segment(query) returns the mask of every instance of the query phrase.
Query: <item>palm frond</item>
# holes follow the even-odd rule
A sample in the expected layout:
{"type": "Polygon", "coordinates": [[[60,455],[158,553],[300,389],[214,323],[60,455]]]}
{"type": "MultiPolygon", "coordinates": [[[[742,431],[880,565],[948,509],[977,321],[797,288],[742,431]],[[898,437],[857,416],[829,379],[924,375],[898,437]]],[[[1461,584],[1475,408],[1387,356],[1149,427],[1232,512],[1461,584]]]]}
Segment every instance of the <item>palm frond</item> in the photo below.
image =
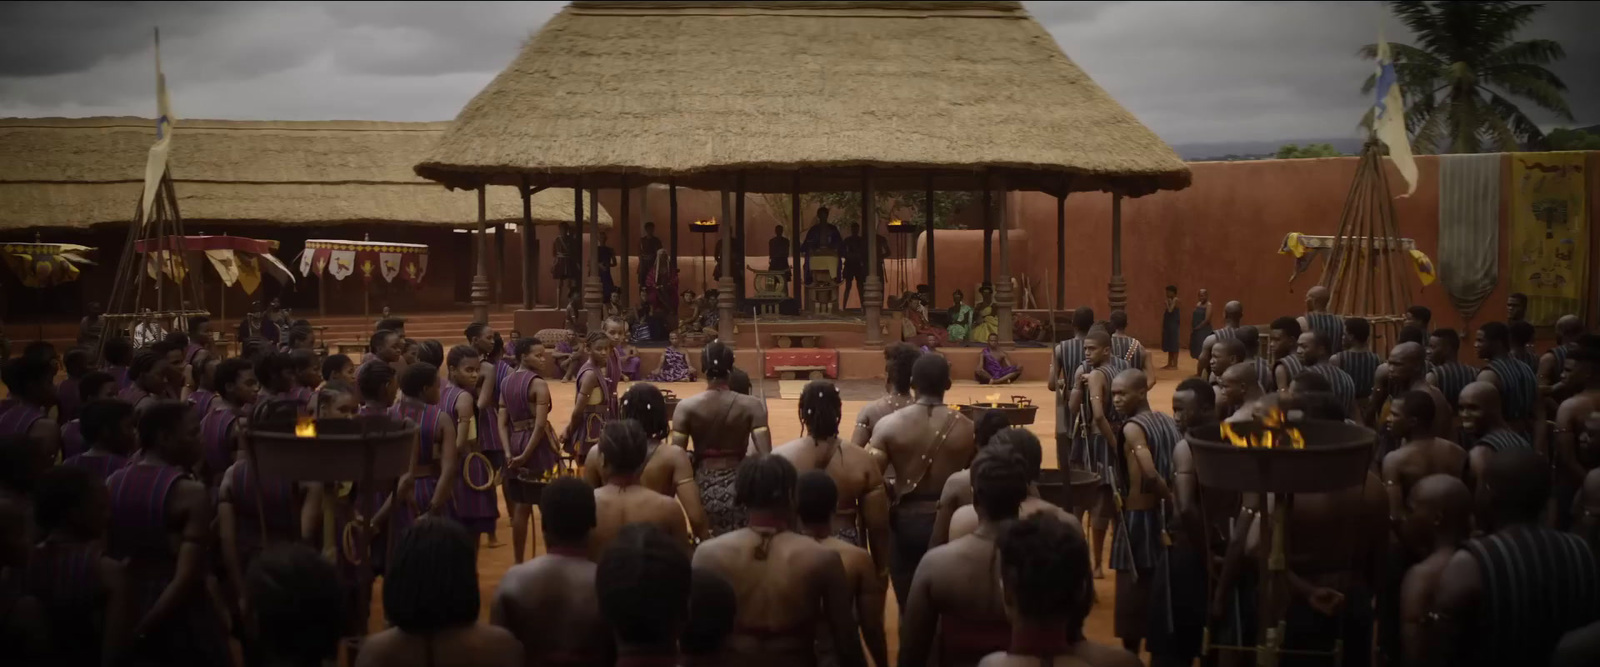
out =
{"type": "Polygon", "coordinates": [[[1490,77],[1483,80],[1485,84],[1531,101],[1537,106],[1553,113],[1564,120],[1573,121],[1571,109],[1560,90],[1547,82],[1525,77],[1512,76],[1510,77],[1490,77]]]}
{"type": "Polygon", "coordinates": [[[1484,60],[1483,65],[1489,66],[1512,64],[1546,65],[1564,58],[1566,54],[1560,43],[1553,40],[1543,39],[1535,39],[1511,43],[1495,51],[1484,60]]]}
{"type": "Polygon", "coordinates": [[[1488,105],[1493,111],[1493,116],[1506,122],[1513,134],[1524,143],[1531,144],[1541,143],[1544,138],[1544,134],[1537,124],[1508,99],[1488,90],[1488,105]]]}

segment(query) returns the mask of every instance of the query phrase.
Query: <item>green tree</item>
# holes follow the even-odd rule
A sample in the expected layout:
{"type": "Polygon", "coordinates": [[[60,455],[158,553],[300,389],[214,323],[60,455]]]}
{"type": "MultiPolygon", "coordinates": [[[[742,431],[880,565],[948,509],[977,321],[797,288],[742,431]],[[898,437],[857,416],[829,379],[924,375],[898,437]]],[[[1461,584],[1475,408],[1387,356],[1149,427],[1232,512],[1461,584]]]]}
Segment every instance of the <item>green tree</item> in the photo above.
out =
{"type": "Polygon", "coordinates": [[[1579,150],[1592,151],[1600,150],[1600,135],[1589,131],[1564,128],[1558,128],[1551,131],[1545,138],[1545,144],[1550,150],[1567,151],[1575,151],[1579,150]]]}
{"type": "Polygon", "coordinates": [[[1307,144],[1304,148],[1292,143],[1281,146],[1275,154],[1275,158],[1280,159],[1319,158],[1343,156],[1344,155],[1329,143],[1321,143],[1307,144]]]}
{"type": "MultiPolygon", "coordinates": [[[[1544,5],[1507,2],[1391,1],[1389,7],[1414,35],[1417,45],[1390,43],[1397,79],[1406,100],[1406,123],[1415,150],[1422,153],[1463,153],[1518,150],[1521,145],[1542,143],[1544,136],[1536,124],[1518,105],[1518,97],[1567,121],[1573,116],[1563,95],[1567,86],[1545,66],[1565,57],[1561,44],[1548,39],[1515,40],[1516,35],[1544,5]]],[[[1368,44],[1359,51],[1364,58],[1376,59],[1376,44],[1368,44]]],[[[1375,76],[1369,76],[1361,89],[1368,94],[1375,88],[1375,76]]]]}
{"type": "MultiPolygon", "coordinates": [[[[920,227],[925,218],[926,193],[919,191],[890,191],[875,193],[874,202],[877,217],[882,224],[896,217],[920,227]]],[[[815,193],[805,196],[811,210],[804,212],[808,222],[816,206],[827,206],[830,210],[830,220],[841,227],[861,220],[861,194],[858,190],[815,193]]],[[[977,199],[977,193],[960,191],[935,191],[933,199],[934,225],[936,229],[954,228],[953,216],[977,199]]]]}

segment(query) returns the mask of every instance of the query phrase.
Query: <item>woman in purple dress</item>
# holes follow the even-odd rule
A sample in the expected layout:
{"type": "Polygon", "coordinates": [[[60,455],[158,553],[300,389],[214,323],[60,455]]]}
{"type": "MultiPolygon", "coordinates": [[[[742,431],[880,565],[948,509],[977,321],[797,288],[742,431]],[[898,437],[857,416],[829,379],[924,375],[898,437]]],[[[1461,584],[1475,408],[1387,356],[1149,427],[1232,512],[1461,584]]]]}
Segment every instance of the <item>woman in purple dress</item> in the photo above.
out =
{"type": "Polygon", "coordinates": [[[589,448],[598,443],[604,422],[615,417],[617,413],[613,407],[616,402],[616,383],[606,372],[607,363],[615,361],[611,351],[611,339],[602,332],[592,332],[588,337],[589,358],[576,375],[576,395],[570,421],[562,440],[567,453],[581,459],[586,456],[589,448]]]}
{"type": "Polygon", "coordinates": [[[418,363],[405,368],[400,383],[402,397],[389,408],[389,416],[419,425],[418,438],[411,467],[412,486],[409,494],[402,493],[391,515],[392,534],[398,536],[424,515],[449,516],[453,515],[452,496],[459,474],[459,461],[455,439],[455,423],[437,406],[440,396],[440,384],[437,368],[425,363],[418,363]]]}
{"type": "Polygon", "coordinates": [[[680,338],[677,332],[670,332],[669,337],[669,346],[664,349],[660,365],[656,371],[649,375],[647,379],[651,382],[686,382],[695,380],[696,376],[685,353],[678,349],[680,338]]]}
{"type": "Polygon", "coordinates": [[[477,429],[477,393],[481,358],[476,349],[467,345],[458,345],[451,349],[445,359],[448,370],[448,380],[440,394],[440,406],[455,423],[457,433],[455,442],[463,460],[461,485],[454,494],[456,517],[471,533],[488,535],[490,544],[495,545],[495,525],[499,516],[497,499],[492,482],[495,472],[493,463],[481,455],[479,447],[481,441],[477,429]]]}
{"type": "MultiPolygon", "coordinates": [[[[519,363],[517,370],[502,379],[499,388],[500,413],[495,428],[501,432],[511,459],[507,464],[504,475],[522,480],[536,481],[548,478],[556,469],[561,455],[549,420],[552,404],[548,386],[537,370],[544,361],[542,344],[535,337],[518,340],[514,351],[519,363]]],[[[512,502],[508,494],[507,503],[511,518],[514,563],[522,563],[532,522],[532,505],[512,502]]]]}
{"type": "Polygon", "coordinates": [[[1000,348],[998,335],[990,333],[987,338],[987,346],[982,350],[980,364],[975,373],[977,381],[981,384],[1009,384],[1015,382],[1020,376],[1023,369],[1020,365],[1012,365],[1008,354],[1000,348]]]}

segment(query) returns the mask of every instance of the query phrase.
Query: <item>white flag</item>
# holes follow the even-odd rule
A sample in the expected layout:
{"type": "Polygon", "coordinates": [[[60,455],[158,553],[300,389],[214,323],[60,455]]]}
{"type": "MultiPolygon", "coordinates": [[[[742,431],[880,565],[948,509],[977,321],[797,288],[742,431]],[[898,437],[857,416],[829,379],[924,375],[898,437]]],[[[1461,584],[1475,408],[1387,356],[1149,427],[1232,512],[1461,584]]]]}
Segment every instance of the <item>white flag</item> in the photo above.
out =
{"type": "Polygon", "coordinates": [[[147,225],[150,221],[153,203],[162,177],[166,173],[173,123],[164,76],[161,69],[159,50],[159,32],[157,29],[155,46],[157,81],[158,116],[156,126],[157,140],[149,151],[145,173],[141,210],[142,216],[141,224],[147,225]]]}
{"type": "Polygon", "coordinates": [[[1407,192],[1400,197],[1408,196],[1414,192],[1417,179],[1417,170],[1407,136],[1402,95],[1389,48],[1381,33],[1377,45],[1377,67],[1375,93],[1375,105],[1373,109],[1373,127],[1376,137],[1388,147],[1390,156],[1408,186],[1407,192]]]}

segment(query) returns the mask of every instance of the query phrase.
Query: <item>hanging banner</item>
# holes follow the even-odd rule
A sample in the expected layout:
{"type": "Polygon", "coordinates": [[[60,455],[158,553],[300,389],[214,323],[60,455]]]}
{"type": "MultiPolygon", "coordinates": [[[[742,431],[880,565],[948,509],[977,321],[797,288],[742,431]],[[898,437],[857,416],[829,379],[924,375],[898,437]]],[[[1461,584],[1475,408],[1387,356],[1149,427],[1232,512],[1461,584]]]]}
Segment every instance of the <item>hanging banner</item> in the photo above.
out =
{"type": "Polygon", "coordinates": [[[381,274],[385,281],[391,283],[400,272],[401,259],[402,255],[400,253],[388,252],[379,253],[379,257],[381,274]]]}
{"type": "Polygon", "coordinates": [[[240,256],[237,265],[237,275],[239,286],[248,295],[253,295],[259,287],[262,277],[258,262],[257,256],[240,256]]]}
{"type": "Polygon", "coordinates": [[[77,280],[81,273],[79,265],[94,265],[85,255],[93,250],[89,247],[75,244],[47,243],[7,243],[0,247],[0,254],[13,272],[25,286],[32,288],[49,287],[77,280]]]}
{"type": "Polygon", "coordinates": [[[1510,289],[1529,295],[1527,320],[1538,327],[1552,325],[1564,314],[1585,315],[1584,287],[1590,234],[1586,209],[1584,153],[1566,153],[1520,153],[1512,155],[1513,198],[1511,208],[1510,289]]]}
{"type": "Polygon", "coordinates": [[[205,250],[205,255],[216,271],[225,286],[231,287],[237,283],[239,278],[239,268],[234,251],[226,249],[205,250]]]}
{"type": "Polygon", "coordinates": [[[351,275],[355,269],[355,250],[334,250],[329,252],[329,261],[328,268],[329,274],[337,280],[343,280],[351,275]]]}
{"type": "Polygon", "coordinates": [[[420,244],[322,239],[306,240],[304,251],[297,260],[301,273],[306,276],[325,273],[338,281],[357,273],[366,283],[379,276],[386,282],[392,282],[399,276],[414,285],[419,284],[426,270],[429,246],[420,244]]]}

